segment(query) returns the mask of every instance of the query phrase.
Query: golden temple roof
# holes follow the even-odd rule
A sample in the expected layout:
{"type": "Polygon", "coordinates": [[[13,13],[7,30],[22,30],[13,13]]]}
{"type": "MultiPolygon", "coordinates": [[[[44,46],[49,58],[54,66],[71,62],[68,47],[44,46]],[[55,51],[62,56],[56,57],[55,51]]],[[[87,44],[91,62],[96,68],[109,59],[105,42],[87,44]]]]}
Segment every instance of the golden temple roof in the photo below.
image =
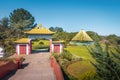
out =
{"type": "Polygon", "coordinates": [[[87,41],[93,41],[91,37],[83,30],[82,30],[78,33],[77,33],[75,37],[73,37],[72,41],[78,41],[82,42],[87,41]]]}
{"type": "Polygon", "coordinates": [[[53,34],[55,33],[46,28],[41,25],[43,24],[41,24],[36,27],[25,33],[30,34],[53,34]]]}
{"type": "Polygon", "coordinates": [[[24,44],[29,43],[30,39],[28,38],[22,38],[14,42],[17,43],[26,43],[24,44]]]}
{"type": "Polygon", "coordinates": [[[61,40],[59,41],[54,41],[51,43],[64,43],[66,42],[61,40]]]}

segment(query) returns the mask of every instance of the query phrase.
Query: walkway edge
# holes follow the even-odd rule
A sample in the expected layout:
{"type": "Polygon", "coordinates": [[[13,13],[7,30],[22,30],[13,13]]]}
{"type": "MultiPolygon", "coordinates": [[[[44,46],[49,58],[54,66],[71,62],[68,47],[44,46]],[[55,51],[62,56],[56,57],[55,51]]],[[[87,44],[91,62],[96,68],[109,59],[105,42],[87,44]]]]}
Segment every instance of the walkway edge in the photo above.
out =
{"type": "Polygon", "coordinates": [[[49,59],[52,59],[50,60],[51,62],[51,66],[54,70],[57,80],[64,80],[64,78],[60,67],[55,58],[53,56],[49,59]]]}

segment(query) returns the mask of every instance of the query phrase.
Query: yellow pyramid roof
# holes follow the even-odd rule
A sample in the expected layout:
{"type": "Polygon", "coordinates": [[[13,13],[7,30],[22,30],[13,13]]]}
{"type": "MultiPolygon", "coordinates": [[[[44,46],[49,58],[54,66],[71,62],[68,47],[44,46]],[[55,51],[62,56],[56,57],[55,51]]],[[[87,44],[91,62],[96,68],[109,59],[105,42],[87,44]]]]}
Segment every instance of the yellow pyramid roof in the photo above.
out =
{"type": "Polygon", "coordinates": [[[84,42],[89,41],[93,41],[91,37],[83,30],[82,30],[78,33],[77,33],[75,37],[73,37],[72,41],[77,41],[84,42]]]}
{"type": "Polygon", "coordinates": [[[14,42],[17,43],[29,43],[30,39],[28,38],[22,38],[16,41],[14,42]]]}
{"type": "Polygon", "coordinates": [[[53,34],[55,33],[46,28],[41,25],[43,24],[41,24],[31,30],[25,33],[30,34],[53,34]]]}

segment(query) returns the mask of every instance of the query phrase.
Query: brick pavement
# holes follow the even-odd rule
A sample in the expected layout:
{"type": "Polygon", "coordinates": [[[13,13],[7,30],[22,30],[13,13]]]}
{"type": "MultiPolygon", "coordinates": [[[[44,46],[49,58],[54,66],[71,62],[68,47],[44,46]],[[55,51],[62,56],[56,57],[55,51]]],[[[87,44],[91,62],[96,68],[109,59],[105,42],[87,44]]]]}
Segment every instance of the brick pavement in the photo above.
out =
{"type": "Polygon", "coordinates": [[[25,66],[21,69],[18,69],[15,74],[8,79],[9,80],[56,80],[56,78],[53,70],[51,66],[50,67],[50,63],[49,56],[50,58],[50,53],[38,53],[36,54],[32,54],[25,56],[25,61],[23,62],[23,66],[25,66]]]}

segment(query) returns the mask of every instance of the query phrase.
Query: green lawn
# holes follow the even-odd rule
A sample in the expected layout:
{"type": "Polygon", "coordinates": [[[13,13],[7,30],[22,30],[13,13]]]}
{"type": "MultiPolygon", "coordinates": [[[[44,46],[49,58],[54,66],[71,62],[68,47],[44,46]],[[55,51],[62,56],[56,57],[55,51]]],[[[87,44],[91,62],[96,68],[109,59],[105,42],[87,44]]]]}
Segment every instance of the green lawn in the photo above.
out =
{"type": "Polygon", "coordinates": [[[90,62],[90,61],[95,62],[95,60],[94,60],[89,52],[85,46],[66,46],[68,47],[64,49],[69,51],[74,55],[81,57],[83,60],[84,61],[80,61],[72,64],[67,67],[67,72],[71,75],[75,77],[79,80],[83,80],[81,79],[86,76],[87,72],[88,73],[94,74],[96,72],[94,67],[90,62]]]}
{"type": "Polygon", "coordinates": [[[89,52],[86,47],[87,46],[66,46],[68,47],[64,49],[69,51],[74,55],[79,56],[85,60],[87,60],[94,61],[94,60],[89,52]]]}
{"type": "Polygon", "coordinates": [[[67,67],[67,72],[78,79],[81,80],[88,74],[94,74],[95,73],[95,69],[92,64],[88,61],[79,61],[81,62],[77,62],[73,64],[71,64],[71,65],[67,67]]]}

